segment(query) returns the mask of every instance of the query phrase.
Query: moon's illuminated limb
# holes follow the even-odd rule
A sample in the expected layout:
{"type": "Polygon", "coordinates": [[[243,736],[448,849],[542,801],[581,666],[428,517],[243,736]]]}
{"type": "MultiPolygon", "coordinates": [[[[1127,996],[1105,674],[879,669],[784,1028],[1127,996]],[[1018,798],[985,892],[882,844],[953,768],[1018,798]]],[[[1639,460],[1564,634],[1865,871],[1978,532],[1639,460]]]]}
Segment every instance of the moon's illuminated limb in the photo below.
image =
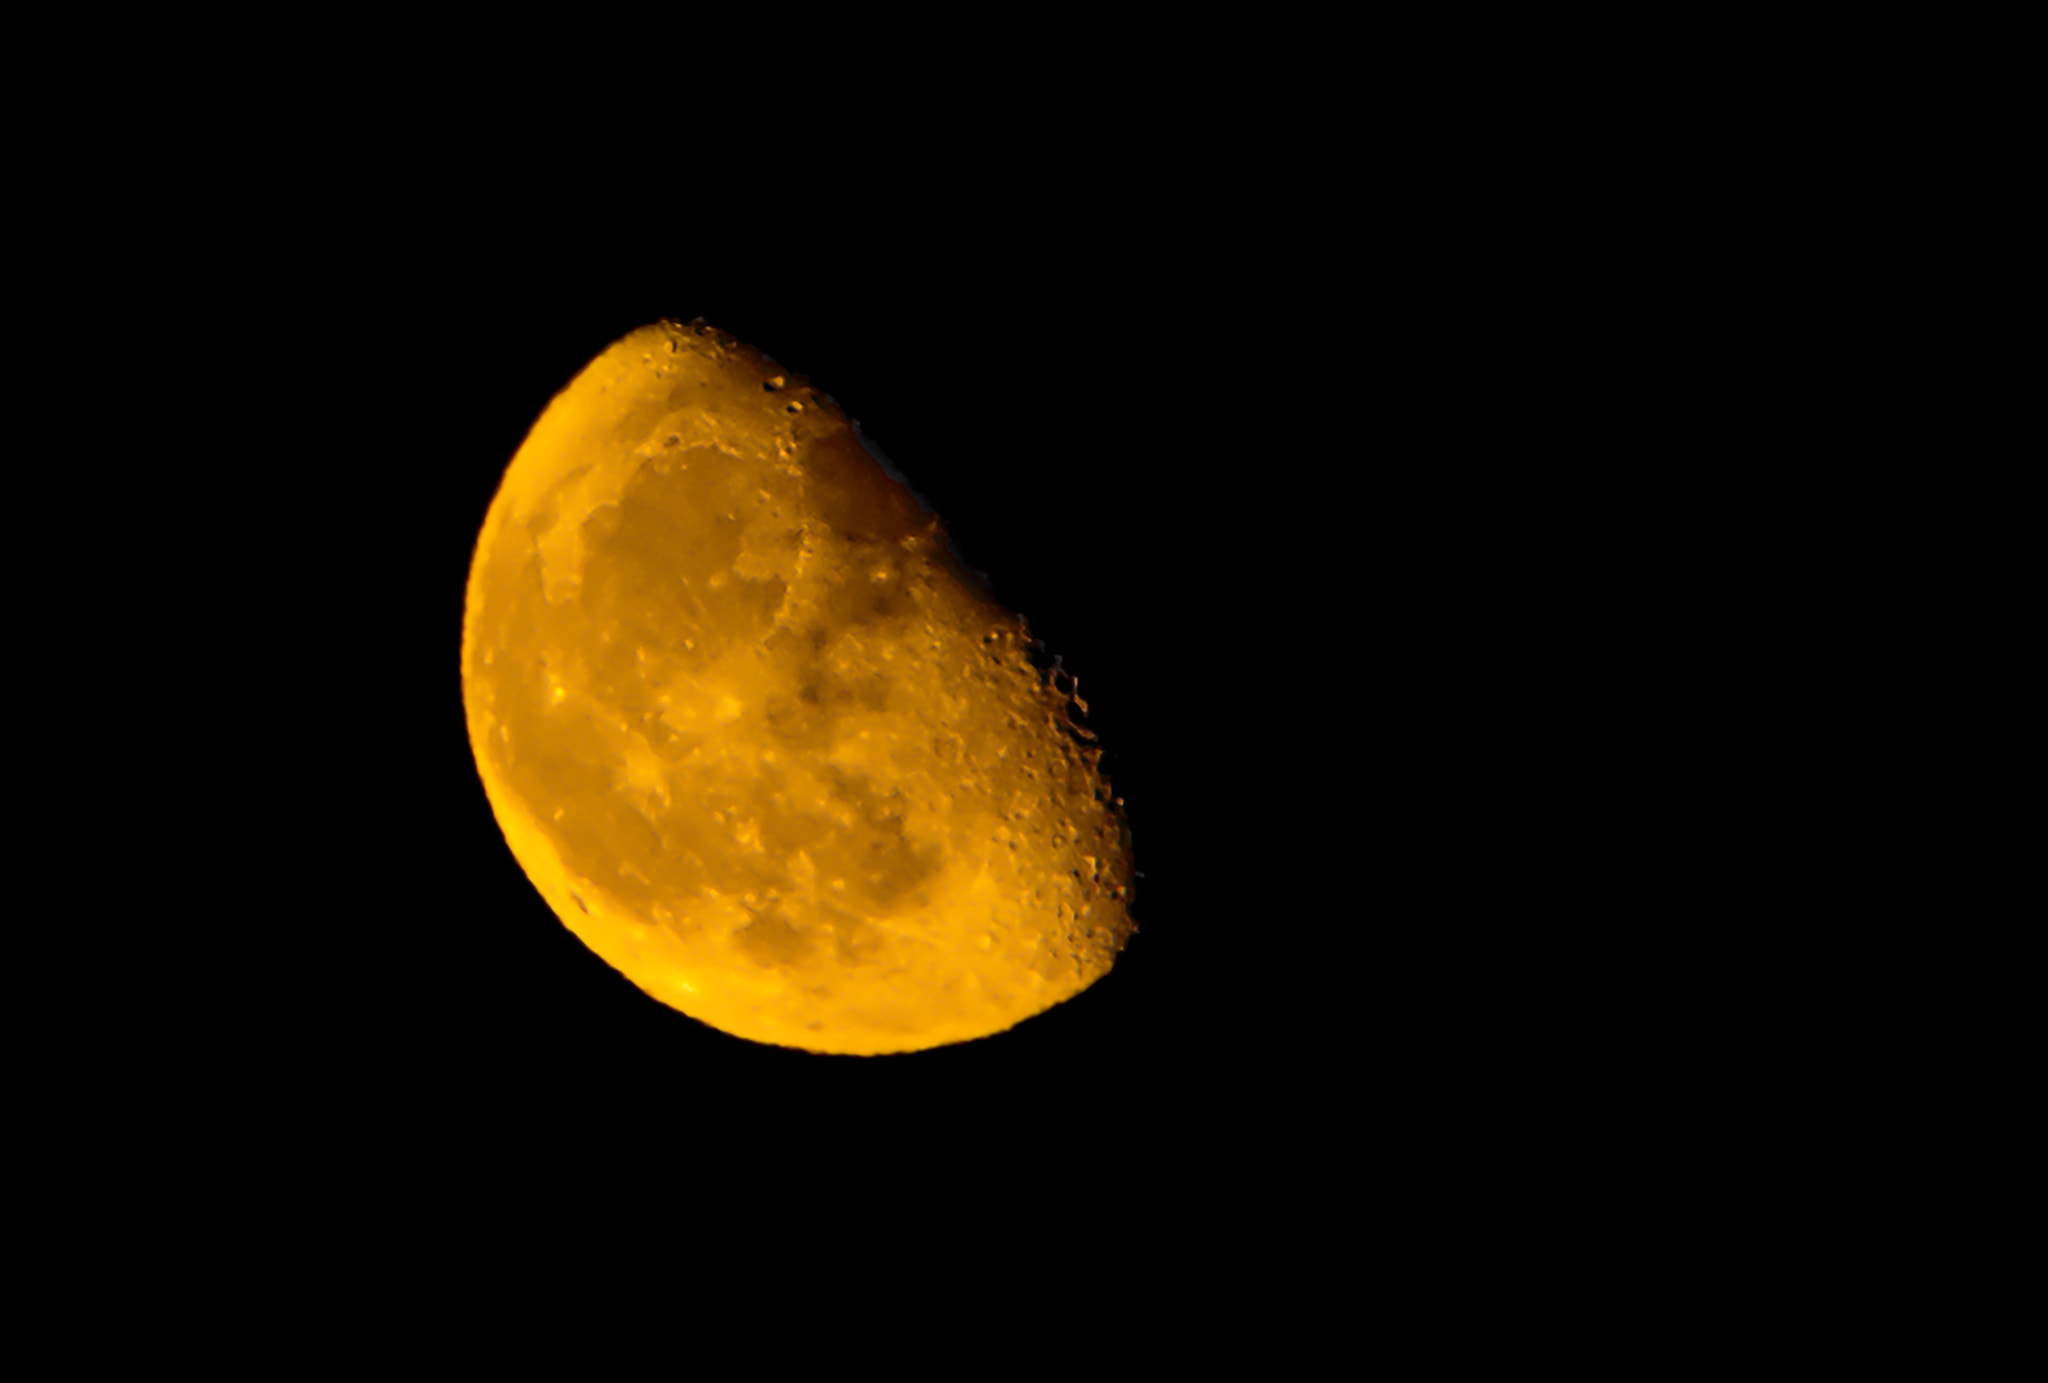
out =
{"type": "Polygon", "coordinates": [[[465,610],[461,666],[470,736],[487,794],[514,854],[552,909],[597,953],[658,999],[734,1035],[818,1051],[867,1054],[920,1049],[996,1033],[1077,993],[1105,973],[1131,933],[1129,837],[1087,735],[1071,723],[1072,699],[1034,667],[1023,622],[991,602],[950,558],[938,522],[875,463],[835,404],[762,356],[707,327],[664,322],[635,332],[595,359],[546,409],[508,469],[476,546],[465,610]]]}

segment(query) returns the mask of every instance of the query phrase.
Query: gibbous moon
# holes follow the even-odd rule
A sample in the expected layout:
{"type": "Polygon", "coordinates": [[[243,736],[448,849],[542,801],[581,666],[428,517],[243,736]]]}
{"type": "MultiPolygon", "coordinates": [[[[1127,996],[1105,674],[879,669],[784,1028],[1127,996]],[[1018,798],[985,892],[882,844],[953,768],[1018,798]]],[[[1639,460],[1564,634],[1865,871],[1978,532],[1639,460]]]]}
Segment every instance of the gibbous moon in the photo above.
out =
{"type": "Polygon", "coordinates": [[[996,604],[953,559],[939,521],[876,461],[834,402],[760,354],[703,324],[660,323],[633,332],[594,360],[547,407],[509,465],[474,549],[460,650],[468,732],[487,796],[513,854],[551,909],[592,950],[653,997],[722,1031],[760,1042],[835,1054],[902,1053],[996,1034],[1075,995],[1106,973],[1132,933],[1130,837],[1069,681],[1040,669],[1024,622],[996,604]]]}

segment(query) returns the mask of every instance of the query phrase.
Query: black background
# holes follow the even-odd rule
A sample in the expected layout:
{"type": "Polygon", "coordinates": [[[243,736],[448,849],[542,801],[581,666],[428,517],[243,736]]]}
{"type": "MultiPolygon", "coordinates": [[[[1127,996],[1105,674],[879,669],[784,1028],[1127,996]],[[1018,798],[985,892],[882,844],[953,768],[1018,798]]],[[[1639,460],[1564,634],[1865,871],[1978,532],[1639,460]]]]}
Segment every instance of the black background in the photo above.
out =
{"type": "Polygon", "coordinates": [[[202,525],[173,531],[145,687],[178,693],[175,733],[118,716],[155,754],[143,782],[173,844],[139,933],[164,959],[133,980],[148,1002],[98,1030],[166,1118],[232,1137],[301,1204],[310,1178],[349,1207],[464,1197],[494,1216],[539,1196],[641,1225],[649,1207],[829,1197],[881,1211],[914,1203],[971,1224],[1103,1203],[1198,1236],[1221,1214],[1312,1227],[1350,1215],[1374,1193],[1357,1166],[1463,1185],[1541,1131],[1568,1068],[1544,1056],[1543,1035],[1583,1019],[1548,975],[1598,947],[1591,930],[1541,921],[1579,906],[1586,887],[1544,834],[1568,826],[1578,741],[1543,701],[1619,694],[1543,667],[1541,645],[1584,617],[1537,578],[1572,543],[1544,518],[1560,470],[1542,457],[1584,438],[1537,416],[1488,361],[1536,359],[1545,343],[1502,331],[1479,257],[1423,220],[1363,253],[1332,208],[1185,185],[1080,188],[1020,219],[1017,199],[930,197],[893,220],[887,198],[721,204],[679,194],[622,207],[578,195],[534,218],[553,183],[534,170],[499,189],[457,188],[457,219],[393,189],[235,267],[235,291],[191,275],[144,326],[193,365],[190,389],[164,403],[188,463],[147,474],[202,525]],[[613,340],[656,319],[703,317],[833,396],[946,522],[965,558],[1077,678],[1134,833],[1138,934],[1109,975],[1075,1000],[984,1041],[880,1059],[808,1055],[729,1038],[649,998],[584,948],[531,889],[492,818],[466,739],[459,666],[462,601],[473,545],[503,471],[547,401],[613,340]]]}
{"type": "MultiPolygon", "coordinates": [[[[82,862],[30,859],[63,899],[18,929],[55,936],[67,962],[18,974],[64,1012],[23,1059],[39,1075],[89,1051],[107,1078],[63,1081],[54,1126],[106,1166],[90,1195],[168,1170],[163,1202],[216,1184],[300,1234],[308,1206],[394,1203],[411,1237],[437,1197],[468,1198],[513,1227],[546,1190],[683,1250],[710,1202],[936,1208],[963,1237],[1003,1245],[1147,1202],[1188,1241],[1248,1220],[1342,1226],[1341,1256],[1401,1212],[1449,1257],[1491,1252],[1454,1223],[1487,1195],[1570,1212],[1536,1155],[1553,1147],[1600,1176],[1662,1135],[1637,1121],[1584,1155],[1573,1080],[1625,1119],[1671,1077],[1608,992],[1667,1007],[1715,926],[1663,940],[1668,899],[1694,909],[1699,864],[1641,883],[1626,876],[1696,719],[1660,708],[1696,671],[1639,657],[1646,632],[1669,626],[1649,562],[1605,547],[1613,533],[1654,554],[1722,471],[1705,426],[1741,393],[1748,345],[1694,368],[1671,344],[1697,331],[1700,265],[1727,262],[1719,246],[1671,245],[1638,201],[1635,157],[1597,167],[1589,197],[1538,146],[1512,180],[1489,171],[1529,112],[1488,114],[1448,153],[1429,135],[1468,118],[1457,84],[1403,106],[1360,81],[1265,68],[1288,99],[1240,89],[1236,57],[1182,71],[1204,90],[1169,104],[1118,78],[1100,83],[1130,114],[1051,141],[1038,128],[1071,94],[1055,74],[1014,101],[1017,158],[943,101],[911,112],[930,146],[837,124],[871,93],[832,84],[833,117],[792,121],[732,89],[590,107],[480,172],[494,111],[433,137],[405,122],[364,145],[385,94],[351,87],[312,139],[260,104],[226,103],[218,139],[132,132],[150,180],[67,153],[67,170],[119,203],[76,230],[41,204],[24,217],[89,247],[67,287],[111,300],[61,367],[84,385],[76,405],[26,400],[60,431],[64,507],[24,508],[25,541],[61,540],[25,603],[76,578],[91,612],[65,619],[80,656],[32,664],[29,748],[95,752],[78,809],[45,807],[29,844],[80,842],[82,862]],[[583,949],[531,891],[497,831],[466,744],[457,662],[464,577],[496,480],[547,399],[613,339],[658,317],[704,316],[835,396],[947,521],[967,557],[1080,679],[1135,832],[1139,937],[1100,985],[1006,1035],[925,1054],[860,1060],[778,1051],[719,1035],[649,999],[583,949]],[[134,541],[102,564],[98,507],[134,510],[134,541]],[[601,166],[619,126],[639,122],[662,151],[601,166]],[[1672,454],[1705,462],[1665,493],[1672,454]]],[[[1241,1256],[1217,1276],[1233,1283],[1274,1261],[1241,1256]]],[[[1068,1270],[1119,1266],[1086,1242],[1068,1270]]],[[[1702,838],[1740,854],[1743,826],[1702,838]]]]}

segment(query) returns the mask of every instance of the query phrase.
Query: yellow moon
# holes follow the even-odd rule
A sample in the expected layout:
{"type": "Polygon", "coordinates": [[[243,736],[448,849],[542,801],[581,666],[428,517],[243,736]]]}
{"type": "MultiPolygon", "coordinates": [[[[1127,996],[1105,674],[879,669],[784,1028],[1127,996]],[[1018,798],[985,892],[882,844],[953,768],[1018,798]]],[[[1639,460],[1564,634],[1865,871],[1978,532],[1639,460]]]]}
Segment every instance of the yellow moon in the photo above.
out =
{"type": "Polygon", "coordinates": [[[509,465],[480,532],[467,585],[461,655],[467,729],[485,791],[514,857],[554,912],[589,948],[661,1002],[739,1038],[820,1052],[880,1055],[990,1036],[1075,995],[1105,974],[1132,933],[1130,837],[1069,683],[1040,669],[1024,621],[999,607],[951,557],[940,522],[878,464],[832,399],[710,326],[662,322],[631,333],[595,359],[548,405],[509,465]]]}

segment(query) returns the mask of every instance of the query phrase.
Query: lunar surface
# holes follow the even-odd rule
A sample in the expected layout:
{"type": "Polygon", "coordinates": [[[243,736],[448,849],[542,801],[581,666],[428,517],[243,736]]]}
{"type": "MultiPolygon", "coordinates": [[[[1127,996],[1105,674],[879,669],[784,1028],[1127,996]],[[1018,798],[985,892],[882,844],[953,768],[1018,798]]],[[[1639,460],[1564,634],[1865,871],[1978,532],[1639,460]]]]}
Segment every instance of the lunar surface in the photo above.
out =
{"type": "Polygon", "coordinates": [[[994,603],[953,558],[940,524],[877,461],[830,398],[708,325],[664,322],[636,331],[604,352],[549,404],[509,466],[475,546],[460,653],[468,732],[487,796],[513,854],[550,908],[598,955],[660,1001],[735,1036],[822,1053],[902,1053],[991,1035],[1074,996],[1106,973],[1132,933],[1130,837],[1069,679],[1043,670],[1024,622],[994,603]]]}

